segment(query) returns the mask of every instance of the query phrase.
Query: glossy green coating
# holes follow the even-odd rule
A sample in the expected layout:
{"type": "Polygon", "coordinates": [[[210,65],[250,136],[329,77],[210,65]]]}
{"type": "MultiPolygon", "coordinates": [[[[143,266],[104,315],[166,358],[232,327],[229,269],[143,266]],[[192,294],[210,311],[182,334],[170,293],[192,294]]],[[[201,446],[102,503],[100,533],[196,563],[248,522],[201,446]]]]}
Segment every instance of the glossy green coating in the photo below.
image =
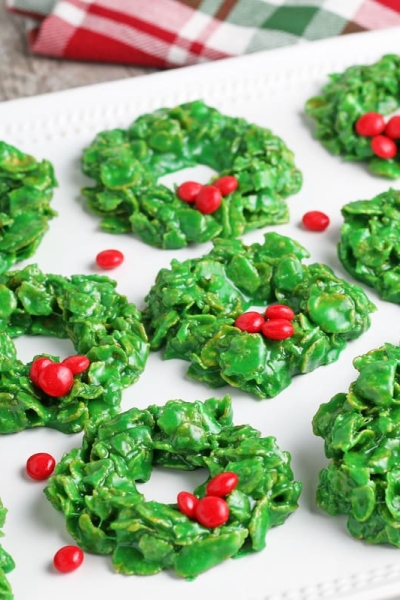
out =
{"type": "Polygon", "coordinates": [[[376,309],[359,286],[352,285],[337,277],[330,268],[322,264],[305,265],[302,260],[309,256],[307,251],[293,239],[274,233],[264,235],[264,243],[247,246],[241,241],[216,239],[210,253],[202,257],[181,262],[173,259],[170,269],[161,269],[146,299],[147,305],[142,315],[149,335],[151,349],[156,350],[165,345],[165,358],[179,358],[190,361],[188,375],[215,388],[227,384],[262,398],[274,396],[288,386],[293,375],[307,372],[336,360],[347,341],[359,337],[370,325],[369,313],[376,309]],[[234,326],[235,319],[250,307],[260,305],[260,312],[275,301],[292,307],[296,315],[293,323],[295,331],[293,336],[280,342],[268,339],[261,334],[243,332],[234,326]]]}
{"type": "Polygon", "coordinates": [[[54,188],[57,184],[52,165],[49,161],[45,160],[38,162],[35,158],[0,140],[0,273],[6,272],[14,263],[30,257],[34,254],[48,228],[48,221],[57,214],[50,206],[54,188]]]}
{"type": "Polygon", "coordinates": [[[317,494],[317,504],[331,515],[344,514],[348,516],[347,526],[351,535],[373,544],[387,543],[400,547],[400,505],[399,501],[400,483],[399,459],[400,453],[400,409],[398,393],[400,381],[400,347],[388,344],[355,359],[354,366],[360,372],[357,380],[350,385],[348,392],[335,395],[328,403],[321,405],[313,420],[314,434],[325,439],[325,453],[331,463],[320,472],[317,494]]]}
{"type": "MultiPolygon", "coordinates": [[[[46,426],[68,433],[80,431],[89,418],[97,419],[115,415],[119,410],[122,389],[134,383],[142,372],[148,356],[149,346],[139,310],[124,297],[116,292],[116,283],[107,277],[95,275],[74,275],[70,278],[54,275],[45,275],[33,264],[22,270],[6,273],[0,276],[0,433],[11,433],[31,427],[46,426]],[[80,375],[75,375],[73,387],[68,394],[60,398],[50,397],[32,383],[29,377],[31,362],[25,365],[17,359],[13,338],[24,334],[33,335],[45,335],[70,339],[78,354],[85,355],[90,359],[90,367],[80,375]]],[[[49,356],[53,361],[59,361],[59,357],[49,356]]]]}
{"type": "MultiPolygon", "coordinates": [[[[0,544],[0,596],[1,600],[13,600],[14,597],[12,592],[11,587],[6,577],[6,574],[13,570],[15,566],[15,564],[12,558],[4,549],[0,544]]],[[[5,522],[7,510],[3,505],[0,499],[0,538],[4,535],[2,531],[5,522]]]]}
{"type": "Polygon", "coordinates": [[[96,186],[82,189],[90,210],[102,217],[101,226],[106,232],[117,233],[132,232],[147,244],[167,249],[179,249],[191,243],[203,243],[216,237],[235,238],[252,229],[288,221],[288,210],[284,198],[298,192],[302,183],[302,175],[295,166],[293,154],[280,139],[270,131],[240,118],[229,117],[199,100],[171,108],[165,108],[140,116],[127,130],[117,129],[100,133],[83,153],[82,166],[84,173],[95,180],[96,186]],[[203,214],[193,206],[180,200],[173,191],[158,182],[159,177],[200,164],[205,165],[215,170],[219,176],[232,175],[238,179],[239,185],[237,190],[224,198],[221,207],[212,214],[203,214]]]}
{"type": "Polygon", "coordinates": [[[316,128],[315,135],[329,151],[334,154],[343,156],[346,160],[361,161],[366,161],[371,172],[378,175],[394,179],[400,177],[400,156],[398,152],[394,159],[386,160],[375,156],[370,146],[371,138],[358,135],[355,130],[355,124],[359,117],[368,112],[377,112],[385,116],[394,112],[400,106],[400,55],[386,55],[372,65],[358,65],[347,68],[344,72],[331,74],[329,83],[323,87],[321,94],[308,100],[305,107],[306,113],[316,121],[316,128]]]}
{"type": "Polygon", "coordinates": [[[111,554],[115,570],[126,575],[150,575],[165,569],[173,569],[179,576],[191,579],[230,557],[264,549],[266,532],[272,527],[282,524],[297,507],[302,484],[293,480],[289,453],[281,451],[273,437],[261,437],[260,432],[249,425],[233,425],[231,399],[226,396],[220,399],[212,398],[202,401],[169,400],[163,407],[153,405],[143,410],[133,408],[102,424],[88,423],[81,448],[67,453],[57,465],[44,493],[55,508],[64,512],[68,531],[85,551],[100,554],[111,554]],[[211,478],[225,471],[235,472],[239,479],[238,487],[226,497],[230,510],[230,517],[226,524],[212,529],[205,528],[179,511],[177,505],[145,500],[136,483],[150,480],[153,465],[183,470],[206,468],[209,472],[209,479],[193,491],[197,497],[204,497],[206,485],[211,478]]]}
{"type": "Polygon", "coordinates": [[[400,266],[399,262],[400,250],[400,191],[391,189],[369,200],[354,201],[343,206],[342,211],[344,219],[338,246],[338,256],[346,270],[357,279],[376,289],[379,295],[385,300],[400,304],[400,266]]]}

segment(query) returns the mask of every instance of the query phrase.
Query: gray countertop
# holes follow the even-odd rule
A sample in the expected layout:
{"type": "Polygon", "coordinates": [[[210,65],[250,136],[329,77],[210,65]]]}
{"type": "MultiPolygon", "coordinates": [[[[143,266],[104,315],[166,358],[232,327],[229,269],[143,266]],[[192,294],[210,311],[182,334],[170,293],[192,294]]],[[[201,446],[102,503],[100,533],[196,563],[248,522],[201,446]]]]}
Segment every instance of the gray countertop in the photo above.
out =
{"type": "Polygon", "coordinates": [[[137,76],[152,72],[156,69],[120,65],[77,62],[34,56],[29,53],[25,30],[25,23],[23,18],[10,14],[5,8],[5,0],[0,0],[0,101],[29,96],[85,85],[137,76]]]}

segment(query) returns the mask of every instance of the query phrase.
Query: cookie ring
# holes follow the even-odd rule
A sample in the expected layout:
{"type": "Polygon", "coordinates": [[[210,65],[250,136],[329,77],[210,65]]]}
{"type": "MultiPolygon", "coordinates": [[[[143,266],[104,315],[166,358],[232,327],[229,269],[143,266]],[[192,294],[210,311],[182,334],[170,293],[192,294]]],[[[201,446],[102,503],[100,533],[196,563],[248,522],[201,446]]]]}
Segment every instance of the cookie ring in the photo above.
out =
{"type": "MultiPolygon", "coordinates": [[[[114,415],[118,412],[121,399],[121,390],[135,382],[144,369],[149,347],[138,309],[115,291],[116,283],[107,277],[95,275],[74,275],[70,278],[54,275],[45,275],[33,264],[24,269],[0,275],[0,342],[1,348],[0,371],[0,433],[12,433],[29,427],[47,426],[67,433],[80,432],[89,418],[96,419],[114,415]],[[31,363],[25,365],[17,359],[13,338],[24,334],[33,335],[48,335],[61,338],[69,338],[79,354],[86,355],[90,361],[90,366],[85,372],[75,376],[73,387],[67,395],[55,398],[49,396],[33,384],[29,377],[31,363]]],[[[59,357],[49,357],[58,362],[59,357]]]]}
{"type": "Polygon", "coordinates": [[[46,160],[39,162],[31,156],[0,140],[0,197],[1,201],[0,224],[0,273],[7,271],[13,264],[28,258],[34,254],[48,228],[48,220],[54,217],[57,213],[49,207],[54,188],[57,184],[51,163],[46,160]]]}
{"type": "Polygon", "coordinates": [[[399,436],[398,401],[396,389],[399,385],[400,347],[390,344],[385,345],[356,358],[353,363],[359,374],[357,380],[350,385],[348,393],[338,393],[327,403],[321,405],[313,420],[314,434],[323,438],[326,457],[330,460],[329,465],[320,472],[317,494],[317,504],[331,515],[347,514],[347,528],[352,536],[373,544],[388,543],[400,548],[400,513],[398,499],[399,481],[398,458],[399,436]]]}
{"type": "Polygon", "coordinates": [[[319,95],[309,99],[305,106],[305,112],[316,121],[316,130],[315,135],[331,153],[343,156],[346,160],[367,162],[369,170],[378,175],[394,179],[400,177],[400,155],[398,151],[396,156],[390,160],[377,157],[371,147],[371,138],[358,135],[355,129],[356,122],[363,115],[370,112],[376,112],[382,115],[387,115],[397,110],[400,105],[400,56],[394,55],[385,55],[376,63],[369,65],[357,65],[349,67],[341,73],[331,74],[329,83],[325,85],[319,95]]]}
{"type": "Polygon", "coordinates": [[[352,276],[375,289],[382,299],[396,303],[400,303],[400,272],[398,257],[400,253],[400,191],[391,189],[376,196],[370,200],[361,200],[352,202],[343,206],[342,213],[344,220],[340,233],[340,240],[338,244],[338,256],[344,267],[352,276]]]}
{"type": "Polygon", "coordinates": [[[128,130],[117,129],[100,133],[83,153],[82,166],[84,173],[96,181],[96,186],[82,189],[90,210],[102,217],[101,227],[108,232],[115,233],[133,232],[148,244],[166,249],[181,248],[192,242],[201,243],[219,237],[234,238],[256,228],[288,221],[288,210],[284,198],[299,191],[302,181],[301,173],[294,165],[293,154],[281,139],[268,130],[239,118],[228,117],[199,100],[169,109],[165,108],[140,116],[128,130]],[[203,214],[191,205],[180,200],[173,191],[157,182],[161,176],[200,164],[209,166],[222,175],[234,175],[239,181],[238,189],[224,198],[219,209],[214,214],[203,214]]]}
{"type": "MultiPolygon", "coordinates": [[[[150,575],[165,569],[173,569],[181,577],[192,578],[233,556],[263,549],[268,528],[283,523],[296,507],[302,484],[293,480],[289,453],[280,451],[274,437],[260,437],[260,432],[248,425],[236,426],[232,424],[231,402],[229,396],[219,399],[190,402],[171,400],[163,406],[151,406],[143,410],[133,408],[97,426],[91,423],[87,427],[82,446],[66,454],[57,466],[45,492],[52,505],[65,514],[68,531],[84,550],[98,554],[111,554],[115,570],[126,575],[150,575]],[[146,501],[135,483],[149,480],[154,465],[184,470],[207,468],[211,477],[226,471],[237,473],[239,484],[226,498],[229,508],[229,521],[210,530],[179,511],[177,504],[165,504],[155,501],[146,501]]],[[[205,493],[206,481],[193,492],[201,498],[205,493]]]]}
{"type": "Polygon", "coordinates": [[[143,318],[149,337],[151,349],[156,350],[165,345],[165,358],[179,358],[190,361],[188,375],[213,387],[218,387],[228,384],[261,398],[273,397],[289,385],[294,374],[310,372],[317,367],[335,361],[348,341],[359,337],[370,325],[369,313],[376,310],[362,289],[337,277],[328,266],[320,264],[304,265],[302,259],[309,256],[307,250],[290,238],[272,232],[264,235],[264,243],[246,246],[239,240],[215,240],[213,250],[201,258],[182,261],[172,260],[170,269],[161,269],[146,299],[147,305],[143,312],[143,318]],[[265,306],[276,302],[285,304],[295,311],[294,335],[282,341],[268,340],[260,333],[248,333],[233,326],[236,318],[253,306],[265,306]]]}

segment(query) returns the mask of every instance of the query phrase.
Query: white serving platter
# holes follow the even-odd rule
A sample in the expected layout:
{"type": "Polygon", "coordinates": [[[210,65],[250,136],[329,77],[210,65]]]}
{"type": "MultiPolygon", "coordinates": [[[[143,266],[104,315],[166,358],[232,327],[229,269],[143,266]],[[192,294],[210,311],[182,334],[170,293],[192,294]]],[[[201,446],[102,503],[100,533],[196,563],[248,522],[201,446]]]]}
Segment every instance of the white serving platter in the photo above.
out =
{"type": "MultiPolygon", "coordinates": [[[[370,33],[358,34],[192,67],[0,104],[0,138],[39,158],[48,158],[53,162],[59,182],[53,204],[58,213],[33,259],[17,266],[36,262],[43,271],[65,275],[99,272],[94,265],[95,255],[102,249],[116,247],[126,255],[123,265],[108,274],[118,282],[118,289],[140,308],[158,270],[176,256],[181,260],[208,252],[211,243],[178,251],[163,251],[148,247],[132,236],[113,236],[100,231],[97,218],[84,210],[78,190],[90,182],[80,173],[80,154],[99,130],[126,126],[141,113],[199,98],[228,114],[242,117],[273,130],[295,151],[297,163],[305,176],[302,191],[288,200],[291,216],[290,223],[274,229],[299,241],[311,252],[310,262],[326,262],[341,276],[349,279],[335,255],[341,221],[340,207],[355,199],[366,199],[397,185],[369,174],[363,164],[346,163],[328,153],[311,135],[311,124],[303,113],[304,102],[326,83],[328,73],[341,71],[348,65],[374,62],[384,53],[400,51],[400,28],[370,33]],[[302,214],[313,209],[326,211],[332,223],[325,233],[306,232],[300,225],[302,214]]],[[[86,555],[83,565],[76,572],[62,576],[52,568],[52,557],[59,547],[74,542],[65,531],[63,516],[52,508],[42,491],[45,484],[28,480],[23,470],[27,457],[38,451],[51,452],[57,459],[80,442],[81,434],[67,436],[52,430],[40,429],[0,437],[0,496],[9,510],[1,544],[14,556],[17,567],[9,576],[16,600],[89,598],[98,600],[172,598],[176,600],[226,598],[230,600],[378,600],[400,597],[400,550],[390,547],[375,547],[353,539],[347,533],[344,518],[328,516],[315,506],[315,491],[319,471],[326,463],[322,440],[313,436],[310,423],[319,405],[339,391],[346,391],[357,374],[352,365],[352,358],[386,342],[399,343],[399,307],[379,300],[371,289],[368,296],[378,305],[370,330],[346,348],[336,363],[295,379],[290,387],[274,399],[259,401],[231,389],[236,424],[249,423],[266,435],[275,435],[281,448],[290,451],[295,478],[304,483],[299,508],[282,526],[268,532],[266,550],[237,560],[230,560],[187,583],[167,571],[151,577],[126,577],[113,573],[109,557],[86,555]]],[[[185,377],[186,363],[179,361],[163,361],[159,354],[153,354],[140,381],[123,393],[123,409],[161,404],[172,398],[200,400],[230,392],[228,388],[212,390],[185,377]]],[[[192,488],[204,479],[204,473],[172,474],[157,469],[144,489],[148,498],[173,503],[179,490],[192,488]]],[[[27,363],[35,353],[47,352],[66,356],[74,351],[70,342],[41,337],[17,339],[19,357],[27,363]]],[[[246,244],[262,240],[264,230],[245,235],[246,244]]],[[[187,180],[188,172],[169,177],[169,183],[187,180]]],[[[189,176],[205,177],[205,171],[199,168],[189,176]]]]}

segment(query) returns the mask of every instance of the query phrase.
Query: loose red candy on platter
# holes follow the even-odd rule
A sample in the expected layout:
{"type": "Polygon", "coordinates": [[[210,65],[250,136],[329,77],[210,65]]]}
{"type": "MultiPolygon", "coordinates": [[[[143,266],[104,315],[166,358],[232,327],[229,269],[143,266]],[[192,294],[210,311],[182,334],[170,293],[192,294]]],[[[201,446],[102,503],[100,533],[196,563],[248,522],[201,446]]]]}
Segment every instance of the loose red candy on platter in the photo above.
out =
{"type": "Polygon", "coordinates": [[[61,364],[67,366],[71,371],[73,375],[82,373],[89,367],[90,363],[89,359],[83,355],[73,355],[63,360],[61,364]]]}
{"type": "Polygon", "coordinates": [[[253,311],[249,311],[240,315],[235,319],[234,325],[242,331],[250,333],[256,333],[260,332],[263,325],[265,321],[263,317],[260,313],[253,311]]]}
{"type": "Polygon", "coordinates": [[[197,196],[203,186],[202,184],[197,182],[191,181],[187,181],[178,186],[177,191],[177,196],[183,201],[189,203],[194,203],[197,196]]]}
{"type": "Polygon", "coordinates": [[[282,319],[293,320],[295,316],[294,312],[289,306],[281,304],[274,304],[267,307],[265,311],[265,317],[268,319],[275,319],[280,318],[282,319]]]}
{"type": "Polygon", "coordinates": [[[53,472],[55,467],[56,462],[53,456],[47,453],[41,452],[40,453],[36,453],[29,457],[26,463],[26,471],[29,476],[33,479],[38,480],[44,480],[48,478],[53,472]]]}
{"type": "Polygon", "coordinates": [[[302,222],[305,228],[312,231],[322,231],[326,229],[329,225],[330,221],[329,217],[324,213],[320,211],[309,211],[302,216],[302,222]]]}
{"type": "Polygon", "coordinates": [[[54,566],[59,572],[66,573],[71,572],[75,570],[82,564],[84,557],[84,553],[79,547],[70,545],[59,549],[54,556],[53,561],[54,566]]]}
{"type": "Polygon", "coordinates": [[[74,380],[72,371],[66,366],[61,363],[52,363],[46,366],[39,374],[38,383],[39,387],[48,395],[54,397],[59,397],[64,396],[71,390],[74,380]]]}
{"type": "Polygon", "coordinates": [[[206,496],[214,496],[223,497],[231,493],[238,485],[239,479],[236,473],[228,471],[219,474],[211,479],[208,483],[206,487],[206,496]]]}
{"type": "Polygon", "coordinates": [[[185,491],[183,491],[178,494],[177,498],[177,502],[179,510],[184,514],[190,518],[194,520],[197,505],[199,501],[197,497],[190,493],[185,491]]]}
{"type": "Polygon", "coordinates": [[[223,196],[229,195],[237,189],[239,183],[236,177],[228,175],[220,178],[214,181],[212,185],[218,188],[223,196]]]}
{"type": "Polygon", "coordinates": [[[198,522],[205,527],[210,528],[214,528],[225,524],[229,518],[229,507],[226,501],[222,498],[215,496],[205,496],[204,498],[200,499],[196,507],[195,516],[198,522]]]}
{"type": "Polygon", "coordinates": [[[115,268],[122,264],[124,257],[123,253],[118,250],[114,249],[108,249],[98,253],[96,257],[96,262],[98,266],[104,270],[110,270],[115,268]]]}
{"type": "Polygon", "coordinates": [[[355,127],[357,133],[362,136],[373,136],[378,135],[384,131],[385,126],[385,122],[383,117],[380,113],[372,112],[368,112],[361,116],[356,122],[355,127]]]}
{"type": "Polygon", "coordinates": [[[195,201],[195,205],[198,210],[204,214],[209,214],[213,213],[218,209],[221,204],[222,200],[222,196],[220,190],[214,186],[210,185],[208,186],[203,186],[197,195],[195,201]]]}
{"type": "Polygon", "coordinates": [[[45,367],[49,365],[54,361],[46,357],[41,357],[34,360],[32,364],[30,369],[29,376],[32,382],[37,386],[39,385],[38,380],[40,373],[43,369],[45,367]]]}
{"type": "Polygon", "coordinates": [[[390,138],[384,135],[377,135],[371,139],[371,148],[375,155],[383,159],[390,159],[395,157],[397,153],[397,146],[395,142],[390,138]]]}
{"type": "Polygon", "coordinates": [[[391,117],[387,123],[384,130],[384,135],[392,139],[399,139],[400,137],[400,116],[396,115],[396,116],[391,117]]]}
{"type": "Polygon", "coordinates": [[[292,336],[294,332],[294,328],[292,323],[286,319],[272,319],[265,322],[262,328],[262,334],[266,337],[273,340],[280,341],[288,338],[292,336]]]}

